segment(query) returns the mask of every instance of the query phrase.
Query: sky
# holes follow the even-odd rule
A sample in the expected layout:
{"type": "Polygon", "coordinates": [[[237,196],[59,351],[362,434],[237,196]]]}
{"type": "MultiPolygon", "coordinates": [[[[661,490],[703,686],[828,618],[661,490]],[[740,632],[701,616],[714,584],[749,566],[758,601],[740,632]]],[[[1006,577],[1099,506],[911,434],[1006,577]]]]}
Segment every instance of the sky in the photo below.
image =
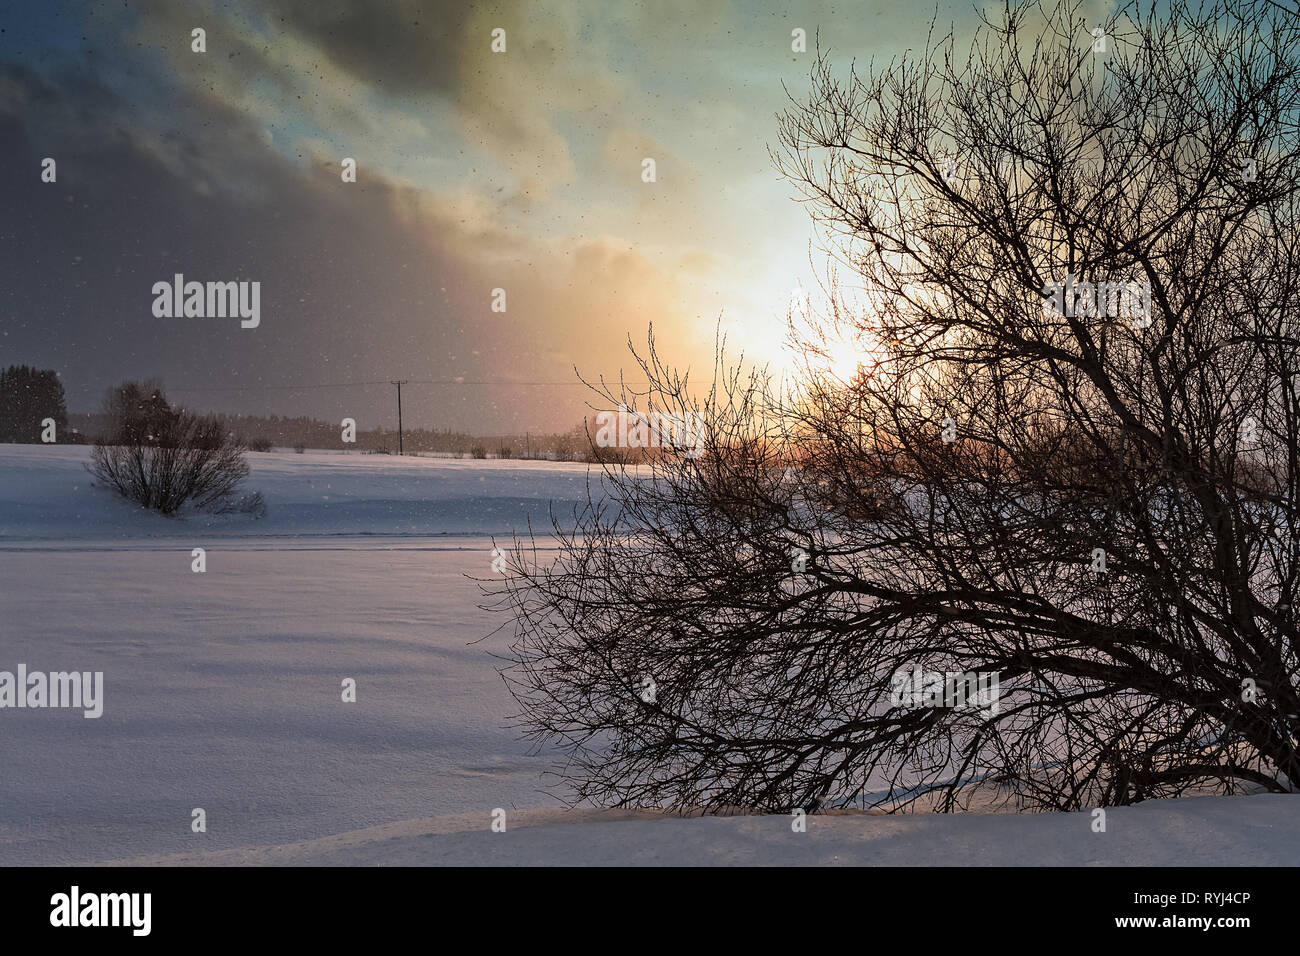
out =
{"type": "Polygon", "coordinates": [[[923,47],[931,18],[962,31],[976,19],[971,2],[742,2],[738,0],[423,2],[416,0],[162,0],[106,3],[7,0],[0,16],[0,365],[23,363],[59,371],[73,412],[95,411],[107,387],[126,379],[160,378],[172,400],[200,410],[356,419],[361,428],[396,425],[395,379],[402,379],[405,424],[490,434],[567,430],[580,422],[592,396],[576,378],[637,376],[627,340],[643,344],[652,323],[662,356],[698,379],[711,377],[716,331],[751,361],[782,366],[781,332],[793,289],[814,287],[823,262],[807,210],[772,167],[779,111],[805,94],[817,36],[839,70],[923,47]],[[154,284],[184,280],[259,282],[259,325],[245,329],[237,318],[155,316],[154,284]],[[791,50],[794,29],[807,31],[809,53],[791,50]],[[356,162],[356,182],[343,181],[343,159],[356,162]],[[46,158],[55,160],[54,182],[42,181],[46,158]],[[195,28],[204,30],[205,52],[193,50],[195,28]],[[504,30],[505,51],[492,51],[495,30],[504,30]],[[654,159],[655,182],[644,182],[645,159],[654,159]]]}

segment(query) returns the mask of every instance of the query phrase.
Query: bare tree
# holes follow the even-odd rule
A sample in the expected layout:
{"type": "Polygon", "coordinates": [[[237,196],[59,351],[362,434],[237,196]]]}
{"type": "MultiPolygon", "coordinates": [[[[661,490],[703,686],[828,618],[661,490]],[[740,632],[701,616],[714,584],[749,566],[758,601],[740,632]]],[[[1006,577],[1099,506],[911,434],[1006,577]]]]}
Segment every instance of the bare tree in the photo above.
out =
{"type": "Polygon", "coordinates": [[[1028,809],[1075,809],[1197,792],[1294,791],[1300,784],[1300,685],[1294,606],[1300,563],[1300,417],[1296,233],[1300,99],[1297,19],[1258,3],[1191,7],[1128,5],[1105,23],[1088,22],[1079,3],[1009,5],[959,57],[953,36],[932,37],[924,52],[841,79],[819,51],[809,96],[782,116],[777,166],[805,192],[833,255],[824,311],[794,325],[808,374],[794,393],[721,362],[712,391],[697,399],[650,347],[647,393],[608,399],[702,413],[711,427],[703,454],[660,456],[646,473],[612,467],[562,543],[558,561],[519,540],[500,599],[517,623],[510,682],[527,732],[568,749],[564,775],[579,799],[603,804],[814,809],[845,801],[951,810],[990,795],[1028,809]],[[837,348],[854,349],[862,364],[847,382],[818,370],[837,348]],[[974,675],[992,675],[981,697],[956,693],[974,675]]]}
{"type": "Polygon", "coordinates": [[[153,444],[167,427],[173,415],[173,410],[166,397],[161,383],[153,379],[141,382],[129,380],[111,388],[105,394],[102,405],[102,414],[104,419],[103,436],[108,444],[132,445],[140,443],[153,444]]]}
{"type": "Polygon", "coordinates": [[[244,457],[245,447],[218,419],[171,407],[157,384],[126,383],[110,391],[104,409],[110,421],[110,435],[95,442],[88,470],[124,497],[166,515],[174,515],[188,505],[210,512],[242,511],[260,516],[266,512],[263,498],[257,493],[236,497],[237,489],[249,470],[244,457]]]}

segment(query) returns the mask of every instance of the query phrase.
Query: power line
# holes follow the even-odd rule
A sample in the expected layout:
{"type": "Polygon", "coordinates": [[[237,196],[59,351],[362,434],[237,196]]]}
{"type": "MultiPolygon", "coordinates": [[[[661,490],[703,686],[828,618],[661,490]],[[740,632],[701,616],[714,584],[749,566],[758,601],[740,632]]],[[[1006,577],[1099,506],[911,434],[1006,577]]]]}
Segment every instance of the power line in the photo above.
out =
{"type": "Polygon", "coordinates": [[[261,390],[305,390],[325,388],[337,388],[379,385],[390,384],[386,381],[369,381],[363,382],[324,383],[301,385],[257,385],[235,386],[191,386],[166,389],[172,392],[207,391],[238,391],[261,390]]]}

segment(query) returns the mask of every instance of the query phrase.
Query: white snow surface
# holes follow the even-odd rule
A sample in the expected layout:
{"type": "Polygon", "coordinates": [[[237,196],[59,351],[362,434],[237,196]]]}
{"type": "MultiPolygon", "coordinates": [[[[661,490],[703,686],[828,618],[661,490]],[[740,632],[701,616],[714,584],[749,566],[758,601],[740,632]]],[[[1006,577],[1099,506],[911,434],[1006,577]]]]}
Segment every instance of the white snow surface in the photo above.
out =
{"type": "MultiPolygon", "coordinates": [[[[0,445],[0,540],[7,542],[37,541],[75,546],[105,539],[192,538],[200,531],[204,536],[309,539],[349,535],[442,537],[454,535],[492,535],[527,529],[530,520],[537,531],[550,531],[548,508],[552,501],[562,523],[571,516],[573,504],[585,500],[589,468],[586,464],[520,460],[474,460],[328,452],[248,453],[251,472],[245,488],[262,493],[269,507],[266,517],[191,514],[183,522],[147,511],[90,486],[90,448],[74,446],[0,445]]],[[[599,481],[599,468],[590,470],[594,481],[599,481]]]]}
{"type": "Polygon", "coordinates": [[[1205,797],[1108,810],[1106,833],[1094,833],[1091,814],[834,814],[809,817],[807,833],[793,833],[788,816],[673,817],[649,811],[564,810],[542,775],[556,755],[534,753],[509,721],[516,709],[498,672],[509,638],[501,616],[484,611],[475,578],[490,578],[491,547],[528,527],[549,530],[549,505],[563,518],[587,495],[586,464],[413,458],[333,453],[251,453],[248,487],[266,496],[267,517],[193,515],[175,520],[144,512],[91,483],[85,447],[0,445],[0,671],[104,671],[104,716],[86,720],[80,710],[0,708],[0,864],[147,863],[353,865],[496,864],[1293,865],[1300,861],[1300,803],[1286,796],[1205,797]],[[206,573],[191,572],[191,548],[206,548],[206,573]],[[344,678],[357,681],[357,703],[340,699],[344,678]],[[206,812],[207,833],[191,832],[193,809],[206,812]],[[490,829],[496,808],[506,810],[504,834],[490,829]]]}
{"type": "Polygon", "coordinates": [[[673,817],[647,811],[573,810],[526,810],[507,814],[505,832],[492,832],[487,814],[474,813],[413,820],[293,844],[113,861],[129,865],[399,865],[642,865],[1135,866],[1295,866],[1300,839],[1300,820],[1293,796],[1265,795],[1249,797],[1208,797],[1161,801],[1107,810],[1106,832],[1094,832],[1092,813],[996,814],[926,814],[834,813],[807,817],[806,832],[794,832],[789,815],[673,817]]]}

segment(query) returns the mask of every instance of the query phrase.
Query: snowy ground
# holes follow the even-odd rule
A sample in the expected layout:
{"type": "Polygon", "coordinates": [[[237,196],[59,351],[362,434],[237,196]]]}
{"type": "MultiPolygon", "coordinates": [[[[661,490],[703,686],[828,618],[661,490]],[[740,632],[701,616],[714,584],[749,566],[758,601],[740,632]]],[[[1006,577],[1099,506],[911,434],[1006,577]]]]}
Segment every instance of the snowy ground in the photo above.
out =
{"type": "Polygon", "coordinates": [[[501,534],[528,524],[549,530],[548,504],[554,501],[562,519],[585,495],[589,466],[579,463],[427,458],[320,452],[250,453],[248,489],[262,492],[268,503],[268,516],[259,520],[234,516],[193,516],[180,522],[147,512],[89,489],[91,478],[82,465],[90,460],[88,447],[0,445],[0,540],[6,543],[39,542],[41,547],[73,547],[112,540],[163,539],[188,542],[200,531],[204,536],[308,540],[323,537],[391,535],[430,537],[501,534]]]}
{"type": "Polygon", "coordinates": [[[1300,855],[1300,819],[1292,797],[1270,795],[1245,798],[1192,798],[1108,810],[1106,832],[1093,832],[1091,814],[833,814],[808,817],[806,832],[793,832],[789,816],[673,818],[642,811],[536,810],[507,813],[504,833],[490,830],[490,816],[480,813],[408,821],[296,844],[116,861],[135,864],[268,865],[734,865],[1048,866],[1162,865],[1295,866],[1300,855]]]}
{"type": "Polygon", "coordinates": [[[1109,812],[1107,833],[1093,833],[1089,814],[910,816],[847,814],[811,818],[807,834],[793,834],[787,817],[683,819],[644,814],[556,811],[560,800],[544,791],[547,754],[531,756],[508,722],[514,706],[496,670],[507,638],[489,635],[502,621],[481,610],[473,577],[490,577],[492,536],[548,523],[548,502],[564,514],[586,495],[586,465],[325,454],[252,454],[249,486],[267,497],[268,516],[168,519],[142,513],[89,484],[84,447],[0,446],[0,669],[104,671],[105,715],[94,720],[68,710],[0,710],[0,864],[136,861],[327,864],[540,863],[1244,864],[1293,864],[1300,859],[1300,815],[1292,798],[1263,796],[1170,801],[1109,812]],[[190,571],[194,547],[207,549],[207,573],[190,571]],[[207,833],[191,833],[192,809],[206,810],[207,833]],[[342,679],[357,680],[357,703],[341,701],[342,679]],[[506,833],[489,829],[494,808],[506,809],[506,833]]]}
{"type": "Polygon", "coordinates": [[[0,710],[0,863],[68,863],[122,856],[302,840],[409,818],[482,809],[556,806],[558,801],[538,790],[544,765],[506,725],[513,703],[495,669],[506,638],[484,639],[501,621],[480,610],[477,586],[465,576],[490,577],[492,539],[532,520],[545,524],[548,500],[570,509],[585,490],[586,466],[331,455],[252,454],[249,486],[266,494],[268,516],[172,520],[144,513],[89,485],[83,448],[0,445],[0,669],[105,671],[105,713],[95,720],[69,710],[0,710]],[[191,811],[200,806],[208,815],[207,834],[191,834],[191,811]],[[357,703],[341,702],[341,680],[357,680],[357,703]],[[191,572],[193,547],[206,548],[206,573],[191,572]]]}

